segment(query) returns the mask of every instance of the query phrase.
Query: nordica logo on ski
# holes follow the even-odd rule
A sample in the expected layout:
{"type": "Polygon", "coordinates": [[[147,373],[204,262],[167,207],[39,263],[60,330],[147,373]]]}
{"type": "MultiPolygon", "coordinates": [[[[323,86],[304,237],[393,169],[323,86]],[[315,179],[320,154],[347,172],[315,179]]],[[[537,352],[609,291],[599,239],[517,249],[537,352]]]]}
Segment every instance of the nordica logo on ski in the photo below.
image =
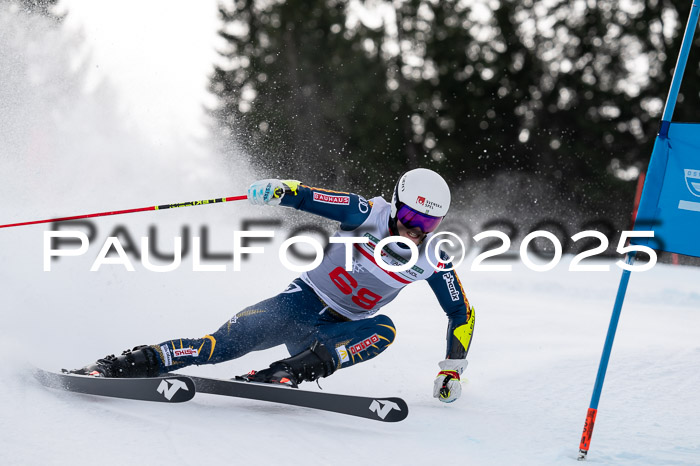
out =
{"type": "Polygon", "coordinates": [[[163,379],[157,388],[157,392],[161,394],[169,401],[171,400],[180,389],[184,389],[185,391],[189,391],[186,385],[183,381],[176,379],[163,379]]]}
{"type": "Polygon", "coordinates": [[[389,400],[373,400],[369,407],[369,410],[376,413],[381,419],[385,419],[388,414],[393,410],[401,411],[400,407],[396,403],[389,400]]]}

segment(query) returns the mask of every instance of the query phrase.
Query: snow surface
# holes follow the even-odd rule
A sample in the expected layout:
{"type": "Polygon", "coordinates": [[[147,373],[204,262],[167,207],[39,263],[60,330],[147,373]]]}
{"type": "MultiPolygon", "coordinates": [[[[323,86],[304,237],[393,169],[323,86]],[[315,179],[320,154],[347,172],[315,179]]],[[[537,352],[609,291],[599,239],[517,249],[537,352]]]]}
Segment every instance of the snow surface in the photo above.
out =
{"type": "MultiPolygon", "coordinates": [[[[432,398],[432,383],[444,354],[445,318],[426,283],[412,285],[383,310],[396,322],[397,341],[381,356],[320,381],[324,391],[381,397],[402,396],[409,403],[410,415],[404,422],[388,424],[288,406],[203,395],[177,406],[78,395],[44,388],[31,375],[32,366],[53,369],[77,367],[135,345],[210,333],[242,308],[280,291],[297,275],[280,267],[274,246],[244,264],[242,272],[233,272],[231,262],[208,263],[228,266],[225,272],[192,272],[192,254],[185,256],[181,268],[164,274],[147,271],[135,260],[133,273],[118,265],[104,265],[97,273],[89,270],[103,243],[120,226],[137,242],[142,235],[158,240],[159,251],[172,251],[173,236],[199,236],[201,227],[208,227],[211,253],[231,253],[233,232],[247,219],[269,219],[271,215],[284,215],[285,223],[276,236],[278,245],[301,214],[253,207],[241,202],[94,219],[95,236],[86,255],[55,260],[50,272],[43,272],[44,225],[0,230],[0,378],[0,465],[149,464],[266,464],[274,462],[293,465],[428,464],[522,465],[576,464],[577,448],[621,271],[611,262],[611,272],[568,273],[568,257],[552,272],[536,273],[515,262],[513,272],[469,272],[470,257],[458,272],[476,310],[476,326],[462,398],[448,406],[432,398]]],[[[0,110],[0,199],[0,224],[242,194],[254,176],[242,161],[223,168],[219,156],[206,149],[152,147],[147,140],[122,127],[109,89],[83,97],[69,85],[75,77],[47,66],[64,58],[67,48],[52,36],[29,35],[37,40],[27,56],[10,27],[19,27],[13,18],[0,28],[0,58],[9,64],[19,57],[50,78],[41,84],[43,93],[20,89],[26,80],[21,67],[14,68],[5,87],[16,99],[0,110]]],[[[700,464],[700,403],[696,391],[700,383],[700,269],[657,264],[651,271],[633,275],[606,380],[588,461],[593,464],[700,464]]],[[[183,372],[224,378],[260,368],[287,354],[280,347],[219,365],[190,368],[183,372]]],[[[304,390],[318,390],[315,384],[305,384],[304,390]]]]}
{"type": "MultiPolygon", "coordinates": [[[[42,272],[42,226],[2,231],[1,278],[3,284],[2,379],[0,450],[4,464],[90,464],[98,457],[103,464],[247,463],[258,464],[281,460],[288,464],[424,464],[447,460],[478,464],[573,464],[620,273],[612,263],[611,272],[568,273],[565,260],[552,272],[536,273],[515,262],[513,273],[470,273],[468,260],[460,269],[462,281],[478,314],[462,398],[448,406],[431,398],[432,382],[444,350],[445,318],[426,284],[408,286],[384,311],[397,323],[397,341],[381,356],[320,381],[327,392],[404,397],[410,406],[409,418],[401,423],[387,424],[288,406],[200,395],[183,405],[164,405],[77,395],[41,387],[30,375],[32,365],[50,369],[80,366],[102,356],[139,344],[210,333],[240,309],[283,289],[296,274],[279,267],[275,245],[266,245],[266,253],[243,264],[243,272],[233,272],[229,262],[226,272],[192,272],[190,255],[178,270],[166,273],[149,272],[135,261],[136,272],[126,272],[121,265],[104,265],[99,272],[88,271],[114,220],[99,220],[99,235],[85,256],[56,260],[50,272],[42,272]]],[[[700,270],[659,264],[652,270],[632,277],[603,394],[588,461],[595,464],[700,464],[700,402],[695,391],[700,383],[700,315],[698,311],[700,270]]],[[[226,252],[238,212],[251,209],[238,204],[136,215],[122,219],[138,236],[139,226],[187,223],[197,226],[206,221],[215,234],[212,251],[226,252]]],[[[187,373],[226,377],[264,366],[287,353],[280,347],[215,366],[189,368],[187,373]]],[[[164,245],[170,245],[178,228],[169,236],[158,229],[164,245]]],[[[318,390],[314,384],[305,384],[304,389],[318,390]]]]}

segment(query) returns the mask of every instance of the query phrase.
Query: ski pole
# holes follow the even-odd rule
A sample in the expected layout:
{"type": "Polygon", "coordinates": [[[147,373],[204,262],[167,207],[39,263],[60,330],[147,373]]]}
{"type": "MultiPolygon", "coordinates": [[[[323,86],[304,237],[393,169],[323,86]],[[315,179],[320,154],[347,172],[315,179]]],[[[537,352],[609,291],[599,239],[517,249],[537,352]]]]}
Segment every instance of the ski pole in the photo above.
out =
{"type": "Polygon", "coordinates": [[[235,201],[247,199],[246,195],[239,196],[183,202],[184,203],[169,204],[132,209],[104,212],[74,216],[33,221],[10,224],[0,225],[0,228],[6,228],[29,225],[53,222],[58,222],[96,217],[116,215],[147,211],[156,211],[174,208],[194,206],[204,205],[218,203],[235,201]]]}

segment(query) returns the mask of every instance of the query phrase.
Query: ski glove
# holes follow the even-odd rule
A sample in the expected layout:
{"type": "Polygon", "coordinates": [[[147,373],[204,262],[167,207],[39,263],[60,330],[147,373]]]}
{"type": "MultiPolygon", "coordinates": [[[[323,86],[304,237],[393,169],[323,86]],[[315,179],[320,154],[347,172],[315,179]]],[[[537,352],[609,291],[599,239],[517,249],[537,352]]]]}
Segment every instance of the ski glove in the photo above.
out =
{"type": "Polygon", "coordinates": [[[461,389],[460,376],[466,368],[468,363],[466,359],[446,359],[439,363],[440,370],[434,382],[433,397],[438,399],[442,402],[451,403],[461,396],[461,389]]]}
{"type": "Polygon", "coordinates": [[[250,203],[254,205],[263,205],[276,206],[280,204],[282,197],[286,194],[285,185],[281,180],[275,179],[266,179],[254,182],[248,189],[247,196],[250,203]]]}

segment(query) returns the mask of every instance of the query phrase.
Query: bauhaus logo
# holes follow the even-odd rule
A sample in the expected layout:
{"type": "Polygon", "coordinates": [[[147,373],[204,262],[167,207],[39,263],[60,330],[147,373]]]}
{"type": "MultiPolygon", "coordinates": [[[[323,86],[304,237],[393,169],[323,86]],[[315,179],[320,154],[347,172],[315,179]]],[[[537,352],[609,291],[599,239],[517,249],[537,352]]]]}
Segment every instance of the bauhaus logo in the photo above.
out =
{"type": "Polygon", "coordinates": [[[317,192],[313,192],[313,201],[331,204],[345,205],[349,205],[350,201],[349,196],[340,195],[342,196],[335,195],[331,195],[317,192]]]}

